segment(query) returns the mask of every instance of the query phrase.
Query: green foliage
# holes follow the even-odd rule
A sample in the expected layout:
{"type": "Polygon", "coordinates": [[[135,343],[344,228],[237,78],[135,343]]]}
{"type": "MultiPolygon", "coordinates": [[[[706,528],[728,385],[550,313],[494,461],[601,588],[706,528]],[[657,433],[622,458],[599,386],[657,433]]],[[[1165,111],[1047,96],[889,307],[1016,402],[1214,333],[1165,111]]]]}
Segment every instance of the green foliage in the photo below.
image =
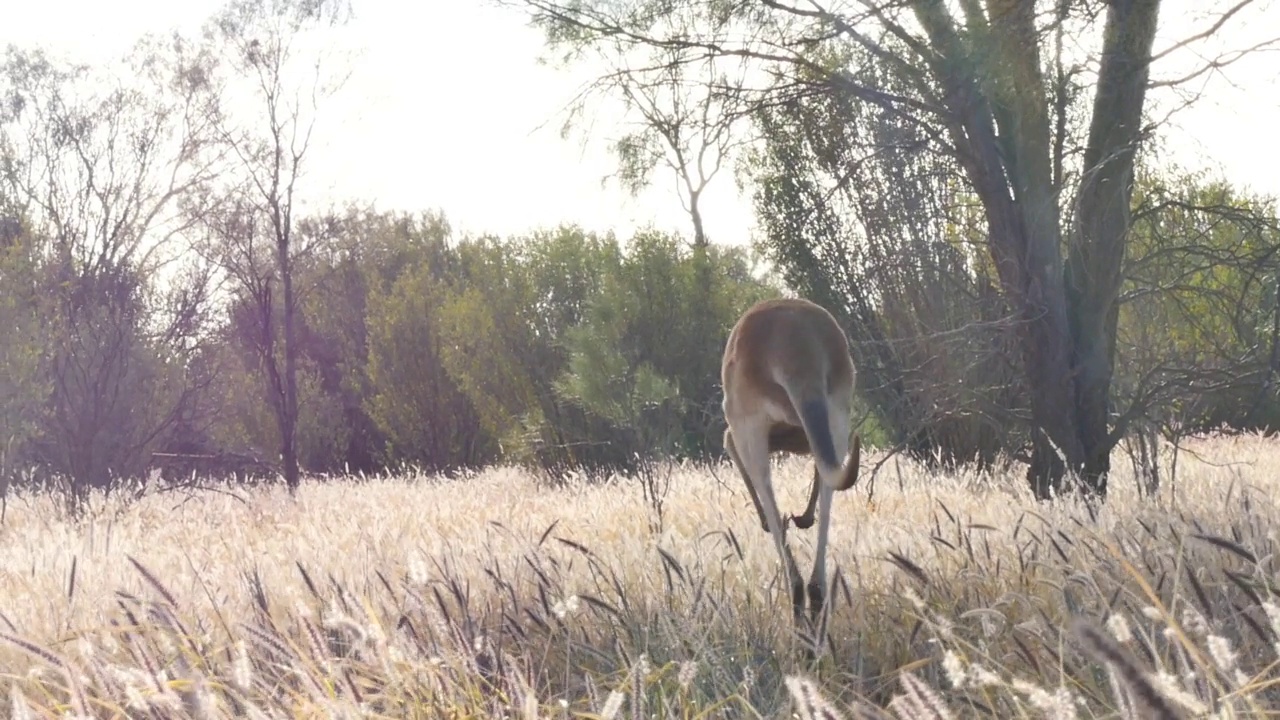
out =
{"type": "Polygon", "coordinates": [[[252,355],[245,349],[224,329],[223,336],[209,351],[209,360],[218,381],[206,390],[207,402],[214,408],[213,419],[205,433],[207,443],[219,449],[249,454],[264,460],[278,457],[279,438],[278,429],[263,391],[263,383],[252,355]]]}
{"type": "Polygon", "coordinates": [[[432,469],[473,466],[499,459],[540,468],[557,477],[568,471],[607,472],[632,468],[639,453],[704,457],[718,454],[718,364],[725,331],[748,304],[775,292],[753,278],[744,253],[715,247],[705,254],[690,252],[678,238],[643,232],[627,245],[569,227],[503,240],[487,237],[451,241],[443,219],[351,213],[342,220],[336,250],[300,273],[314,287],[303,306],[303,365],[318,378],[300,388],[325,416],[300,426],[300,448],[312,447],[331,466],[339,461],[345,421],[348,454],[358,448],[348,433],[364,416],[381,443],[374,462],[383,468],[407,462],[432,469]]]}
{"type": "Polygon", "coordinates": [[[352,433],[340,394],[326,392],[323,377],[309,368],[298,375],[299,418],[296,433],[297,450],[300,463],[303,467],[317,471],[343,471],[352,433]]]}
{"type": "Polygon", "coordinates": [[[14,237],[8,247],[0,247],[0,285],[5,289],[0,294],[0,484],[5,481],[4,475],[12,469],[12,463],[33,438],[46,418],[47,401],[52,388],[49,377],[38,303],[39,287],[27,237],[14,237]]]}
{"type": "Polygon", "coordinates": [[[559,395],[554,385],[570,363],[569,337],[584,321],[591,305],[619,263],[622,248],[612,235],[598,236],[574,227],[563,227],[534,233],[526,238],[514,238],[505,243],[508,253],[518,254],[523,272],[527,274],[531,306],[507,311],[525,317],[529,351],[517,360],[529,371],[537,392],[538,407],[520,416],[516,430],[504,444],[504,456],[514,461],[539,468],[557,478],[572,470],[598,474],[631,467],[630,448],[624,434],[608,421],[559,395]]]}
{"type": "Polygon", "coordinates": [[[636,235],[589,306],[582,324],[569,333],[566,345],[571,356],[565,373],[556,382],[561,395],[634,435],[641,454],[706,457],[720,452],[717,428],[719,361],[726,331],[751,303],[777,293],[764,285],[750,279],[742,253],[717,247],[705,252],[688,250],[678,238],[651,232],[636,235]]]}
{"type": "Polygon", "coordinates": [[[471,402],[488,432],[506,440],[518,429],[521,419],[537,418],[541,407],[536,375],[541,347],[535,335],[537,305],[533,286],[517,249],[509,248],[489,237],[461,244],[458,249],[462,275],[454,281],[452,291],[442,296],[439,311],[443,343],[441,358],[447,371],[471,402]]]}
{"type": "Polygon", "coordinates": [[[309,392],[306,382],[298,389],[304,406],[316,401],[329,410],[332,422],[323,426],[309,426],[304,407],[298,431],[302,463],[311,470],[335,472],[369,472],[381,467],[388,440],[369,413],[368,400],[373,393],[367,370],[369,363],[369,306],[372,296],[385,293],[412,263],[423,262],[426,256],[437,264],[449,229],[443,218],[426,214],[419,217],[391,215],[353,208],[340,215],[304,219],[299,230],[329,251],[297,269],[303,290],[300,300],[303,328],[300,341],[303,364],[312,368],[316,377],[309,392]],[[306,449],[317,445],[333,450],[320,457],[306,449]]]}
{"type": "Polygon", "coordinates": [[[1223,425],[1243,429],[1280,427],[1280,403],[1271,387],[1277,369],[1280,327],[1277,323],[1277,274],[1280,270],[1280,225],[1274,198],[1256,196],[1199,173],[1164,172],[1158,176],[1147,169],[1135,189],[1135,207],[1123,299],[1119,315],[1118,352],[1125,361],[1119,365],[1116,382],[1126,413],[1137,418],[1164,419],[1202,430],[1223,425]]]}
{"type": "Polygon", "coordinates": [[[71,268],[55,259],[42,265],[41,285],[45,290],[38,306],[42,320],[40,327],[49,389],[47,409],[30,444],[29,453],[52,477],[65,482],[66,497],[74,511],[91,490],[112,490],[121,479],[140,477],[189,399],[185,357],[168,336],[151,334],[146,326],[158,316],[143,300],[143,279],[135,268],[108,266],[92,270],[71,268]]]}
{"type": "Polygon", "coordinates": [[[112,489],[119,479],[143,474],[151,452],[162,444],[177,418],[187,411],[192,383],[187,364],[202,330],[208,280],[183,257],[173,257],[165,243],[180,224],[179,198],[197,195],[204,178],[199,159],[205,110],[191,84],[173,81],[196,67],[181,45],[141,42],[115,63],[81,65],[55,60],[40,51],[9,47],[0,62],[0,235],[0,268],[6,298],[0,302],[0,336],[6,380],[0,382],[0,427],[4,452],[16,465],[38,466],[38,475],[61,482],[74,508],[91,488],[112,489]]]}
{"type": "MultiPolygon", "coordinates": [[[[374,471],[407,464],[440,471],[504,461],[541,469],[553,477],[635,471],[642,462],[667,457],[700,460],[721,458],[719,360],[727,330],[746,307],[781,290],[756,278],[748,251],[718,246],[695,250],[678,237],[645,231],[623,242],[568,226],[511,238],[453,238],[443,216],[350,211],[302,219],[299,238],[314,250],[294,270],[299,290],[299,456],[310,472],[374,471]]],[[[193,445],[277,458],[278,431],[245,321],[243,300],[233,297],[227,319],[203,355],[214,383],[190,398],[190,358],[143,328],[155,318],[144,283],[126,306],[111,305],[108,281],[81,279],[52,294],[53,271],[17,242],[0,259],[7,287],[22,289],[0,298],[3,342],[0,411],[10,459],[97,478],[143,472],[149,452],[168,443],[168,410],[193,403],[208,408],[193,445]],[[84,382],[57,385],[57,367],[89,371],[84,382]],[[80,391],[97,383],[120,391],[97,399],[80,391]],[[93,427],[71,421],[82,416],[102,419],[93,427]],[[98,299],[75,307],[72,297],[98,299]]],[[[1203,425],[1270,426],[1276,405],[1264,390],[1272,365],[1275,307],[1274,211],[1269,203],[1196,178],[1144,178],[1140,181],[1129,283],[1121,316],[1119,398],[1147,402],[1146,413],[1176,412],[1203,425]]],[[[858,273],[846,276],[841,253],[889,261],[900,246],[833,233],[813,242],[809,254],[776,254],[790,282],[831,293],[834,311],[885,334],[878,345],[854,335],[863,387],[855,399],[866,445],[901,443],[901,429],[872,390],[886,357],[914,370],[904,388],[938,408],[973,408],[993,401],[979,379],[994,369],[979,358],[1009,356],[1009,349],[983,342],[994,329],[974,322],[998,308],[976,309],[962,299],[984,284],[989,269],[975,264],[968,218],[947,214],[935,224],[901,224],[918,261],[914,280],[882,263],[877,286],[858,273]],[[871,289],[865,306],[837,302],[851,286],[871,289]]],[[[962,437],[967,423],[991,420],[974,414],[935,417],[933,443],[962,437]]],[[[870,229],[895,214],[866,216],[870,229]]]]}
{"type": "Polygon", "coordinates": [[[384,461],[412,463],[433,470],[481,464],[493,458],[492,436],[482,425],[475,406],[446,372],[440,324],[447,290],[428,265],[413,268],[395,281],[388,292],[372,294],[369,306],[369,389],[368,412],[389,441],[384,461]]]}

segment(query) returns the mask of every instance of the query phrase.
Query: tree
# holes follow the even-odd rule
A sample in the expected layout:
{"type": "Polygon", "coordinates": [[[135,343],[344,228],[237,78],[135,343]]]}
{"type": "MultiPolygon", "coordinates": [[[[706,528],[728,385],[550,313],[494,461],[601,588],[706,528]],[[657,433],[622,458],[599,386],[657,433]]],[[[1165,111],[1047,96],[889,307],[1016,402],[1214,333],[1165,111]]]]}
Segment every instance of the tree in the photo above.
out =
{"type": "Polygon", "coordinates": [[[717,390],[722,345],[706,343],[705,327],[730,325],[753,303],[776,294],[775,290],[749,276],[743,254],[735,248],[713,247],[686,249],[678,236],[643,231],[630,238],[626,250],[605,267],[599,288],[589,297],[580,321],[567,331],[563,345],[568,353],[566,367],[556,381],[558,394],[613,424],[623,433],[642,465],[675,456],[702,459],[721,451],[722,434],[717,427],[721,413],[717,390]],[[711,283],[706,285],[702,271],[709,266],[711,283]]]}
{"type": "MultiPolygon", "coordinates": [[[[448,374],[469,399],[485,429],[514,455],[542,441],[547,419],[555,414],[555,400],[550,380],[559,363],[555,335],[562,330],[551,324],[561,313],[546,306],[531,275],[526,249],[531,243],[518,239],[505,242],[493,237],[479,237],[458,244],[456,270],[445,279],[448,288],[439,305],[441,359],[448,374]]],[[[577,280],[576,272],[568,278],[577,280]]]]}
{"type": "MultiPolygon", "coordinates": [[[[626,38],[602,39],[598,46],[580,46],[582,51],[609,68],[573,103],[565,130],[571,129],[572,119],[590,97],[617,94],[626,113],[634,113],[638,119],[610,144],[618,163],[617,177],[626,191],[636,196],[649,186],[659,165],[671,173],[680,194],[682,206],[689,218],[698,293],[686,298],[693,307],[708,308],[715,294],[710,242],[702,202],[708,188],[729,162],[743,140],[733,132],[734,121],[750,109],[742,84],[749,68],[742,58],[710,55],[692,62],[680,57],[678,48],[661,55],[656,62],[628,51],[626,38]]],[[[711,312],[689,313],[689,321],[700,325],[691,337],[693,356],[706,360],[718,355],[724,344],[711,312]]],[[[718,377],[718,356],[711,367],[699,367],[718,377]]]]}
{"type": "MultiPolygon", "coordinates": [[[[954,465],[973,462],[984,468],[1003,452],[1012,453],[1027,434],[1016,432],[1027,405],[1015,363],[1008,360],[1015,345],[1009,307],[995,287],[994,270],[981,252],[982,222],[955,161],[932,146],[916,125],[838,92],[817,90],[756,112],[760,142],[743,160],[754,182],[753,198],[762,229],[760,243],[793,289],[829,309],[846,330],[858,371],[859,394],[867,399],[891,446],[929,464],[954,465]]],[[[903,81],[856,47],[846,61],[858,82],[892,91],[903,81]]]]}
{"type": "Polygon", "coordinates": [[[692,242],[695,248],[705,248],[709,243],[701,201],[706,190],[728,161],[741,139],[734,136],[730,120],[744,110],[738,93],[742,63],[727,62],[728,58],[709,57],[697,65],[670,60],[660,65],[657,82],[637,82],[634,70],[626,65],[623,41],[614,40],[607,48],[597,48],[593,59],[609,64],[610,69],[579,98],[585,101],[593,92],[604,95],[615,93],[622,98],[624,109],[640,116],[634,129],[613,140],[611,145],[619,164],[618,177],[625,189],[635,195],[647,187],[657,166],[661,164],[671,171],[679,188],[684,209],[689,216],[693,232],[692,242]],[[733,66],[734,75],[728,75],[725,66],[733,66]]]}
{"type": "MultiPolygon", "coordinates": [[[[621,252],[617,238],[610,234],[603,236],[564,226],[497,243],[460,243],[465,286],[484,289],[501,284],[503,292],[472,295],[483,304],[470,308],[493,316],[493,321],[481,320],[488,336],[454,343],[453,348],[484,347],[487,352],[510,355],[508,360],[487,362],[479,367],[461,362],[467,355],[454,354],[450,372],[481,407],[487,398],[498,399],[513,412],[495,417],[507,458],[538,469],[555,482],[576,471],[598,476],[634,468],[626,436],[601,417],[557,393],[556,382],[571,360],[570,337],[574,328],[583,323],[592,303],[618,263],[621,252]],[[480,375],[492,371],[511,372],[517,379],[503,392],[490,393],[480,375]],[[508,255],[509,261],[498,261],[499,252],[508,255]]],[[[460,335],[468,326],[464,320],[449,325],[460,335]]],[[[453,318],[467,318],[465,306],[459,305],[453,318]]]]}
{"type": "Polygon", "coordinates": [[[11,219],[0,225],[0,284],[5,290],[0,296],[0,488],[7,487],[17,464],[47,419],[47,404],[51,390],[48,375],[46,348],[40,330],[39,280],[31,240],[23,231],[19,221],[11,219]]]}
{"type": "Polygon", "coordinates": [[[199,383],[186,372],[186,365],[200,344],[209,289],[206,267],[174,251],[174,242],[192,228],[180,205],[210,183],[217,154],[206,152],[212,138],[204,80],[209,60],[178,39],[145,38],[121,62],[103,66],[59,65],[39,52],[9,47],[0,70],[0,196],[8,202],[2,213],[18,231],[7,236],[8,270],[16,300],[38,319],[39,350],[16,357],[41,357],[47,384],[43,419],[31,450],[32,457],[69,482],[67,497],[76,512],[90,489],[109,489],[116,478],[142,474],[152,450],[191,401],[199,383]]]}
{"type": "MultiPolygon", "coordinates": [[[[963,0],[953,5],[936,0],[907,0],[886,4],[863,0],[832,10],[820,2],[717,3],[583,0],[499,0],[526,8],[554,47],[582,48],[618,43],[622,52],[646,55],[650,62],[632,74],[633,82],[659,82],[665,66],[701,62],[708,57],[750,58],[762,82],[737,88],[761,108],[816,90],[828,89],[918,124],[930,143],[955,160],[982,209],[987,249],[1005,299],[1013,310],[1021,371],[1029,395],[1032,454],[1028,478],[1038,498],[1062,492],[1068,471],[1081,479],[1084,490],[1105,496],[1110,451],[1121,435],[1109,424],[1118,301],[1129,222],[1134,157],[1151,127],[1144,120],[1153,61],[1169,53],[1153,53],[1160,0],[1116,0],[1099,13],[1092,2],[1065,0],[1043,13],[1032,0],[963,0]],[[861,47],[908,82],[904,93],[858,82],[835,49],[861,47]],[[1086,130],[1076,132],[1074,94],[1089,67],[1097,67],[1092,102],[1084,113],[1086,130]],[[1072,64],[1064,37],[1072,37],[1092,55],[1072,64]]],[[[1182,49],[1211,36],[1250,2],[1244,0],[1211,21],[1206,29],[1174,46],[1182,49]]],[[[1204,67],[1219,68],[1228,61],[1215,56],[1204,67]]]]}
{"type": "Polygon", "coordinates": [[[1251,196],[1225,182],[1209,180],[1201,173],[1167,172],[1159,178],[1148,168],[1140,168],[1130,243],[1131,260],[1126,264],[1117,343],[1125,368],[1116,375],[1121,394],[1131,399],[1116,424],[1152,423],[1172,432],[1204,431],[1224,425],[1237,428],[1273,428],[1277,420],[1274,387],[1276,374],[1280,369],[1280,306],[1277,302],[1277,274],[1280,268],[1280,227],[1274,198],[1251,196]]]}
{"type": "MultiPolygon", "coordinates": [[[[327,214],[302,222],[303,233],[323,232],[333,238],[323,243],[323,251],[309,257],[298,283],[304,325],[302,355],[315,372],[315,388],[324,397],[326,406],[335,407],[342,413],[338,423],[331,425],[331,437],[308,440],[305,431],[298,442],[304,447],[325,440],[333,446],[327,458],[313,456],[309,463],[324,471],[369,472],[379,467],[388,441],[365,407],[374,390],[369,376],[370,322],[374,319],[372,303],[402,274],[428,229],[443,225],[445,220],[425,214],[421,219],[396,213],[381,213],[353,206],[336,215],[327,214]]],[[[305,396],[299,400],[300,409],[306,406],[305,396]]]]}
{"type": "Polygon", "coordinates": [[[485,424],[471,397],[447,369],[446,356],[450,351],[444,320],[455,298],[457,278],[457,252],[446,245],[450,230],[442,217],[425,217],[418,221],[404,217],[393,240],[369,244],[381,248],[365,271],[368,277],[366,394],[364,406],[387,441],[384,460],[390,465],[408,462],[428,471],[440,472],[463,467],[476,467],[494,459],[497,448],[491,425],[485,424]]]}
{"type": "Polygon", "coordinates": [[[213,253],[253,313],[244,323],[245,340],[255,350],[279,432],[284,479],[291,492],[297,489],[301,476],[296,445],[298,418],[299,303],[295,286],[295,266],[313,247],[298,238],[295,213],[300,182],[313,137],[319,104],[339,90],[347,78],[344,69],[328,73],[329,52],[308,46],[325,42],[322,31],[347,22],[351,11],[345,0],[234,0],[208,23],[208,32],[219,44],[224,62],[215,91],[222,100],[217,117],[217,133],[231,156],[229,186],[213,205],[202,210],[213,253]],[[232,106],[231,101],[244,95],[244,107],[232,106]]]}

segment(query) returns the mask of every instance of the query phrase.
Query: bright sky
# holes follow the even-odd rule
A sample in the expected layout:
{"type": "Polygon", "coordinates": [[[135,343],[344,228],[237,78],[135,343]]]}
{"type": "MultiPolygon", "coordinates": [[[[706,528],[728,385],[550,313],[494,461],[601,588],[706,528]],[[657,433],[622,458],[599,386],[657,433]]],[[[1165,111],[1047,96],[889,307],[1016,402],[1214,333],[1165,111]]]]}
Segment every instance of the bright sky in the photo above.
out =
{"type": "MultiPolygon", "coordinates": [[[[688,221],[669,175],[659,175],[654,190],[636,201],[612,183],[601,185],[615,165],[599,139],[584,148],[581,136],[559,137],[559,113],[588,74],[572,77],[536,63],[543,37],[524,25],[524,18],[480,0],[355,0],[356,19],[346,31],[363,51],[340,100],[322,114],[305,193],[319,200],[353,198],[373,202],[379,209],[442,209],[458,230],[509,234],[570,221],[595,230],[615,229],[624,235],[639,224],[688,231],[688,221]]],[[[1210,80],[1198,105],[1173,121],[1183,164],[1214,163],[1234,182],[1280,196],[1280,92],[1280,64],[1275,53],[1264,53],[1227,69],[1228,80],[1210,80]]],[[[0,26],[0,44],[36,45],[85,61],[106,58],[123,51],[142,33],[180,26],[193,29],[219,6],[220,0],[46,0],[36,3],[11,3],[0,26]]],[[[747,200],[739,198],[731,171],[725,170],[708,191],[703,204],[708,232],[716,242],[742,243],[754,224],[747,200]]],[[[1161,49],[1188,27],[1203,27],[1199,8],[1222,5],[1224,0],[1164,0],[1161,49]]],[[[1280,8],[1275,0],[1260,0],[1239,25],[1233,47],[1245,46],[1262,32],[1280,33],[1280,8]]],[[[596,124],[601,133],[613,131],[606,123],[596,124]]]]}

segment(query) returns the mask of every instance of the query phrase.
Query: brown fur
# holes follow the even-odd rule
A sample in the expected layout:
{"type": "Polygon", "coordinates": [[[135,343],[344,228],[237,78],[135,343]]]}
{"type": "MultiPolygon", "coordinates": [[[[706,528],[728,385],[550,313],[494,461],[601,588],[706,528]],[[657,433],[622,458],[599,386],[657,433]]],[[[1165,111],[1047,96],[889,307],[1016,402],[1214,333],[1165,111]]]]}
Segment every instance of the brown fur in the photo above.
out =
{"type": "Polygon", "coordinates": [[[780,517],[770,480],[769,457],[774,451],[815,455],[815,473],[805,514],[789,518],[801,529],[812,526],[816,514],[819,521],[818,553],[808,587],[811,614],[816,623],[823,608],[826,590],[825,555],[830,519],[831,492],[849,489],[856,481],[860,456],[860,437],[848,444],[851,401],[856,375],[845,334],[828,310],[804,299],[772,299],[757,304],[742,314],[729,335],[722,360],[723,406],[728,427],[724,435],[725,447],[749,491],[762,524],[774,538],[791,584],[796,620],[802,617],[805,589],[785,540],[786,522],[780,517]]]}
{"type": "Polygon", "coordinates": [[[789,433],[788,428],[800,428],[800,419],[785,389],[773,380],[776,372],[806,386],[825,386],[841,392],[852,393],[855,371],[848,349],[846,336],[829,312],[820,306],[803,299],[780,298],[760,302],[746,311],[732,330],[722,360],[722,381],[726,395],[737,393],[747,401],[767,400],[790,411],[788,421],[778,432],[789,433]]]}

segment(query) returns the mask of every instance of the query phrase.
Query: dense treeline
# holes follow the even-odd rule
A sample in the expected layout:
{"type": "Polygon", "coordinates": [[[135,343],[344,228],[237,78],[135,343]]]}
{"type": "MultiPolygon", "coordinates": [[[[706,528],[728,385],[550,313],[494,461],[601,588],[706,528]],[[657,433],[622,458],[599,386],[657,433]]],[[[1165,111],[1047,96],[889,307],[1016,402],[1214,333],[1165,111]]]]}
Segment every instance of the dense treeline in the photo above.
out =
{"type": "MultiPolygon", "coordinates": [[[[720,338],[704,327],[727,327],[749,303],[778,291],[754,277],[744,251],[717,247],[697,256],[677,237],[645,232],[623,242],[568,227],[519,238],[453,238],[444,217],[354,211],[312,223],[327,235],[295,269],[299,291],[298,446],[300,465],[310,473],[371,472],[408,466],[444,472],[502,462],[524,463],[553,473],[630,471],[654,448],[700,460],[721,452],[717,387],[720,338]],[[696,284],[700,262],[710,265],[711,289],[696,284]]],[[[147,467],[153,454],[213,455],[224,451],[274,462],[280,442],[255,347],[260,332],[250,298],[234,292],[208,303],[202,334],[194,340],[166,328],[154,334],[146,327],[169,318],[166,298],[143,302],[145,284],[136,273],[122,272],[120,294],[138,304],[122,310],[103,286],[77,279],[74,291],[92,310],[73,312],[48,297],[57,277],[53,262],[40,259],[37,237],[12,238],[1,270],[5,279],[6,465],[13,469],[34,467],[100,488],[114,475],[135,476],[147,467]],[[57,328],[64,317],[80,318],[80,312],[110,316],[107,322],[57,328]],[[60,448],[84,448],[84,458],[62,457],[60,448]],[[68,368],[91,376],[63,380],[68,368]]]]}
{"type": "MultiPolygon", "coordinates": [[[[713,244],[701,255],[680,238],[650,231],[622,241],[568,227],[514,238],[455,237],[440,214],[406,215],[351,209],[344,214],[302,221],[300,231],[313,236],[307,260],[296,267],[299,296],[299,463],[307,473],[346,473],[410,467],[446,472],[501,462],[525,463],[560,477],[564,472],[632,472],[649,453],[700,460],[720,457],[718,364],[724,336],[738,313],[755,300],[782,292],[779,286],[757,277],[747,250],[713,244]],[[711,287],[699,284],[703,262],[710,268],[711,287]]],[[[6,470],[66,477],[90,487],[103,487],[114,477],[136,477],[155,464],[152,453],[202,455],[230,452],[278,465],[279,440],[254,343],[260,329],[243,290],[192,299],[127,266],[69,277],[46,237],[11,224],[2,259],[3,413],[6,470]]],[[[1235,197],[1229,187],[1187,179],[1179,186],[1154,182],[1140,205],[1134,289],[1122,322],[1127,389],[1164,398],[1196,427],[1274,428],[1280,405],[1260,390],[1270,387],[1275,349],[1276,237],[1267,206],[1235,197]],[[1189,369],[1194,367],[1206,389],[1195,391],[1189,369]]],[[[1016,433],[1019,392],[1013,381],[981,383],[1004,367],[1001,324],[979,322],[979,306],[946,295],[980,291],[985,275],[980,263],[965,262],[963,244],[942,234],[934,253],[959,253],[932,301],[909,313],[887,298],[871,310],[884,319],[939,324],[927,333],[886,323],[886,337],[853,336],[858,355],[899,358],[911,353],[930,366],[880,377],[885,367],[863,363],[860,381],[863,433],[883,446],[910,432],[940,435],[967,421],[990,433],[1016,433]],[[879,392],[892,384],[918,393],[934,387],[926,415],[909,416],[878,404],[879,392]],[[1010,404],[981,413],[978,408],[999,398],[1010,404]]],[[[961,433],[989,456],[1017,447],[1017,440],[968,430],[961,433]]],[[[921,263],[943,256],[920,253],[921,263]]]]}
{"type": "MultiPolygon", "coordinates": [[[[855,418],[866,442],[946,465],[1030,458],[1036,424],[1026,365],[1026,323],[1000,279],[979,199],[955,158],[933,146],[923,124],[849,99],[840,85],[819,85],[786,101],[739,109],[755,126],[758,142],[744,160],[762,230],[755,248],[709,242],[697,200],[715,170],[684,178],[694,228],[690,238],[648,231],[623,239],[562,227],[509,238],[454,236],[443,213],[399,214],[361,208],[301,211],[294,202],[320,106],[289,101],[298,66],[316,69],[300,97],[326,98],[337,87],[290,39],[344,23],[347,9],[335,0],[299,3],[235,0],[214,17],[200,40],[147,38],[115,66],[60,65],[37,51],[9,48],[0,67],[0,472],[4,482],[56,483],[76,505],[86,491],[162,470],[170,477],[223,472],[265,476],[401,470],[456,471],[499,462],[525,464],[553,478],[646,470],[654,459],[720,460],[719,358],[730,325],[751,302],[783,292],[801,293],[829,307],[848,331],[859,373],[855,418]]],[[[1150,168],[1142,156],[1136,166],[1116,313],[1107,425],[1112,439],[1218,428],[1275,429],[1280,423],[1275,380],[1280,363],[1280,247],[1274,202],[1202,176],[1150,168]]],[[[623,142],[624,175],[638,183],[667,149],[691,154],[680,124],[649,103],[646,123],[673,131],[623,142]]],[[[857,82],[891,88],[897,80],[868,61],[857,82]]],[[[708,125],[696,127],[707,142],[727,142],[708,125]]]]}

